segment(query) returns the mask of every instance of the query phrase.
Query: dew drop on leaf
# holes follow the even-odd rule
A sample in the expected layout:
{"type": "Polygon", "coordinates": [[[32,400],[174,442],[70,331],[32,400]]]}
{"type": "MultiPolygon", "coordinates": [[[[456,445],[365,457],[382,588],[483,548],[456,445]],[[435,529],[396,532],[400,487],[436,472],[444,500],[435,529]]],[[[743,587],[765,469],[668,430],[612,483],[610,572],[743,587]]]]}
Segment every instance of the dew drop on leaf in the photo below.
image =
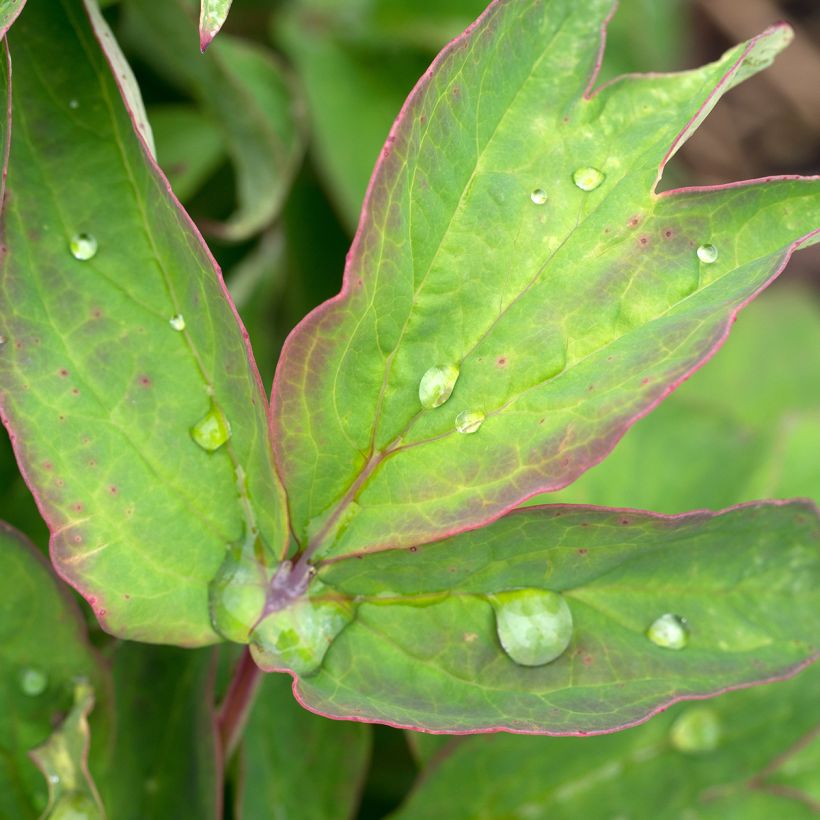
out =
{"type": "Polygon", "coordinates": [[[656,646],[676,650],[684,649],[688,642],[689,634],[685,619],[675,614],[666,613],[655,620],[647,630],[647,636],[656,646]]]}
{"type": "Polygon", "coordinates": [[[185,320],[182,314],[175,314],[169,321],[170,326],[176,331],[180,332],[184,330],[186,326],[185,320]]]}
{"type": "Polygon", "coordinates": [[[22,670],[19,677],[19,684],[22,691],[25,695],[34,697],[40,695],[46,688],[48,684],[48,679],[46,674],[42,671],[35,668],[29,667],[22,670]]]}
{"type": "Polygon", "coordinates": [[[289,669],[301,676],[310,675],[319,669],[332,642],[353,619],[354,611],[352,605],[344,600],[312,600],[308,598],[300,598],[287,607],[274,612],[265,618],[252,634],[251,641],[256,662],[264,669],[289,669]]]}
{"type": "Polygon", "coordinates": [[[428,369],[421,378],[418,392],[420,402],[423,408],[428,409],[439,407],[449,399],[452,393],[459,375],[459,368],[454,365],[438,365],[428,369]]]}
{"type": "Polygon", "coordinates": [[[714,751],[720,743],[722,731],[719,716],[712,707],[696,706],[686,710],[676,719],[671,728],[669,736],[672,746],[679,751],[689,754],[698,754],[714,751]]]}
{"type": "Polygon", "coordinates": [[[85,261],[92,259],[96,255],[98,248],[98,243],[96,239],[93,235],[85,233],[81,233],[73,235],[69,242],[69,248],[72,255],[76,260],[85,261]]]}
{"type": "Polygon", "coordinates": [[[542,188],[537,188],[532,191],[531,195],[531,199],[533,203],[537,205],[541,205],[545,204],[548,198],[547,194],[542,188]]]}
{"type": "Polygon", "coordinates": [[[699,260],[704,264],[712,264],[718,259],[719,253],[717,247],[712,244],[703,244],[698,247],[696,252],[699,260]]]}
{"type": "Polygon", "coordinates": [[[593,167],[583,167],[576,170],[573,174],[573,180],[576,186],[583,191],[588,192],[595,190],[601,185],[605,178],[605,174],[599,170],[593,167]]]}
{"type": "Polygon", "coordinates": [[[73,99],[70,99],[68,104],[70,109],[75,110],[79,108],[79,101],[75,98],[71,98],[73,99]]]}
{"type": "Polygon", "coordinates": [[[495,613],[497,632],[502,647],[511,660],[522,666],[540,666],[551,662],[563,654],[572,639],[573,629],[573,619],[568,605],[562,596],[554,591],[531,588],[505,591],[488,596],[495,613]]]}
{"type": "Polygon", "coordinates": [[[462,434],[471,434],[477,432],[484,422],[485,414],[480,411],[465,411],[458,414],[455,420],[455,426],[457,431],[462,434]]]}
{"type": "Polygon", "coordinates": [[[208,412],[191,428],[190,433],[194,441],[206,451],[212,452],[218,449],[228,441],[231,435],[230,424],[218,406],[212,403],[208,412]]]}

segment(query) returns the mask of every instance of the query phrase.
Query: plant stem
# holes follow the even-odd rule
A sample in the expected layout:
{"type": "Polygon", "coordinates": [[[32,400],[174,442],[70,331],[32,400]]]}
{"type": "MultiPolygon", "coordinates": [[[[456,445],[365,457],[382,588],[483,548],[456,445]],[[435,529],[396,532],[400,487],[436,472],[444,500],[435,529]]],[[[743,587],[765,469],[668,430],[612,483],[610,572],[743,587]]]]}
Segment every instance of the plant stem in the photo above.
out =
{"type": "Polygon", "coordinates": [[[249,649],[246,647],[237,666],[225,697],[218,711],[217,724],[223,756],[223,760],[227,763],[235,750],[240,740],[262,678],[262,672],[252,659],[249,649]]]}

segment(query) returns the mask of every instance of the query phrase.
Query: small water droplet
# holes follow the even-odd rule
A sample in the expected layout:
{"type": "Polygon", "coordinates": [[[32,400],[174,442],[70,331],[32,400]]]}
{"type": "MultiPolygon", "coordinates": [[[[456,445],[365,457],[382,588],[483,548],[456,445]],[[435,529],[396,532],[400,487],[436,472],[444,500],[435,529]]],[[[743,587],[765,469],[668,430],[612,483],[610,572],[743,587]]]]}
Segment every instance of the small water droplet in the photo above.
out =
{"type": "Polygon", "coordinates": [[[180,332],[184,330],[186,326],[185,320],[182,314],[175,314],[169,321],[170,326],[176,331],[180,332]]]}
{"type": "Polygon", "coordinates": [[[564,653],[570,643],[573,632],[573,619],[568,605],[560,594],[549,590],[537,589],[517,589],[487,596],[495,612],[498,637],[505,652],[515,663],[525,666],[540,666],[551,662],[564,653]]]}
{"type": "Polygon", "coordinates": [[[531,196],[531,200],[534,204],[539,205],[545,204],[548,198],[547,194],[542,188],[537,188],[532,191],[531,196]]]}
{"type": "Polygon", "coordinates": [[[85,233],[80,233],[75,235],[70,239],[69,244],[70,252],[77,260],[84,261],[90,260],[96,255],[98,248],[98,244],[96,239],[93,235],[85,233]]]}
{"type": "Polygon", "coordinates": [[[683,617],[667,612],[655,620],[646,632],[647,636],[656,646],[676,650],[684,649],[688,642],[689,634],[686,621],[683,617]]]}
{"type": "Polygon", "coordinates": [[[588,192],[595,190],[601,185],[605,178],[605,174],[599,170],[593,167],[583,167],[576,170],[573,174],[573,180],[576,186],[583,191],[588,192]]]}
{"type": "Polygon", "coordinates": [[[457,431],[462,434],[472,434],[478,431],[484,422],[485,414],[480,411],[465,411],[458,414],[455,420],[455,426],[457,431]]]}
{"type": "Polygon", "coordinates": [[[231,435],[230,424],[221,410],[217,405],[212,403],[208,412],[191,428],[190,433],[194,441],[201,447],[207,451],[212,452],[218,449],[228,441],[231,435]]]}
{"type": "Polygon", "coordinates": [[[58,784],[60,781],[60,777],[56,774],[50,774],[48,777],[49,782],[53,784],[58,784]]]}
{"type": "Polygon", "coordinates": [[[312,600],[308,598],[300,598],[286,608],[273,612],[256,627],[251,636],[251,646],[255,660],[260,667],[267,670],[288,669],[301,676],[310,675],[319,669],[331,644],[347,625],[353,620],[354,612],[352,604],[343,600],[312,600]]]}
{"type": "Polygon", "coordinates": [[[676,719],[670,730],[670,743],[678,750],[685,753],[694,754],[705,753],[713,751],[717,748],[721,740],[722,730],[719,716],[714,709],[704,706],[696,706],[686,710],[676,719]]]}
{"type": "Polygon", "coordinates": [[[712,244],[703,244],[698,247],[696,252],[699,260],[704,264],[711,264],[717,261],[719,254],[717,247],[712,244]]]}
{"type": "Polygon", "coordinates": [[[438,365],[428,369],[421,378],[418,391],[419,399],[423,408],[430,409],[441,406],[450,398],[460,373],[459,368],[454,365],[438,365]]]}
{"type": "Polygon", "coordinates": [[[71,98],[73,99],[70,99],[68,104],[70,109],[75,110],[79,108],[79,101],[75,98],[71,98]]]}
{"type": "Polygon", "coordinates": [[[48,676],[42,671],[33,667],[29,667],[22,670],[19,677],[19,684],[23,693],[32,697],[40,695],[46,688],[48,684],[48,676]]]}

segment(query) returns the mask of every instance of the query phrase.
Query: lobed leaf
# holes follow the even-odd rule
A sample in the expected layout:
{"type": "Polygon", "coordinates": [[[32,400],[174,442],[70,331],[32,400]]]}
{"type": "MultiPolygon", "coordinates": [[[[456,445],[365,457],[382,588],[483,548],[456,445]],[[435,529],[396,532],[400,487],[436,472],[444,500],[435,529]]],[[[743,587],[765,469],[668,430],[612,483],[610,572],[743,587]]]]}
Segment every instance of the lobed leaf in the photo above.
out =
{"type": "MultiPolygon", "coordinates": [[[[710,696],[724,690],[793,674],[816,654],[820,525],[815,507],[806,501],[743,506],[717,514],[701,512],[669,517],[633,511],[561,506],[521,509],[487,527],[418,548],[325,562],[319,570],[315,601],[342,602],[355,609],[355,617],[331,643],[320,669],[302,675],[294,691],[309,708],[334,717],[370,720],[442,732],[508,731],[554,734],[602,733],[637,723],[677,700],[710,696]],[[505,653],[497,638],[492,595],[523,588],[555,591],[568,603],[574,626],[568,649],[555,661],[538,666],[521,666],[505,653]],[[688,620],[688,645],[678,651],[651,643],[646,630],[666,613],[688,620]]],[[[264,620],[254,635],[266,635],[264,620]]]]}
{"type": "Polygon", "coordinates": [[[280,487],[269,452],[265,398],[243,332],[213,260],[136,133],[113,75],[80,0],[31,0],[8,38],[14,69],[14,106],[3,230],[5,251],[0,272],[0,312],[5,343],[0,351],[0,401],[5,422],[13,434],[18,460],[51,530],[51,554],[57,570],[86,596],[107,631],[140,640],[197,645],[216,640],[209,615],[208,588],[231,544],[252,542],[261,563],[274,563],[286,548],[287,531],[280,487]],[[231,439],[212,453],[197,445],[190,432],[215,413],[230,425],[231,439]]]}
{"type": "Polygon", "coordinates": [[[577,4],[562,0],[496,1],[469,31],[444,50],[412,94],[395,125],[374,175],[340,295],[315,311],[289,336],[278,369],[272,399],[274,441],[297,539],[308,555],[333,556],[415,545],[488,523],[535,492],[561,489],[605,456],[623,434],[720,346],[738,310],[780,272],[793,250],[811,241],[820,220],[820,181],[790,177],[711,189],[686,189],[659,194],[655,189],[663,166],[729,88],[767,65],[791,37],[788,27],[776,26],[702,69],[671,75],[630,76],[591,92],[600,55],[600,30],[612,8],[609,0],[577,4]],[[431,410],[419,405],[421,377],[434,366],[458,367],[460,375],[448,402],[431,410]],[[472,423],[473,436],[458,433],[460,414],[469,412],[472,423]]]}

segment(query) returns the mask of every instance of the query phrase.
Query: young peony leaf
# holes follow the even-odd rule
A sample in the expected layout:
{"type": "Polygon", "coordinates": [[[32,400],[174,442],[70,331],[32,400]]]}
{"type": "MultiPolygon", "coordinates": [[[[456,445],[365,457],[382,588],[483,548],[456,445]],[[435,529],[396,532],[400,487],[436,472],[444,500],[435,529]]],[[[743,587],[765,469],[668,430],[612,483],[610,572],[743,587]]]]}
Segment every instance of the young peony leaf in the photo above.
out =
{"type": "MultiPolygon", "coordinates": [[[[602,733],[638,723],[677,700],[710,696],[725,690],[792,674],[817,654],[820,522],[815,506],[807,502],[752,504],[717,514],[701,512],[669,517],[640,512],[557,506],[518,510],[487,527],[422,547],[346,558],[321,564],[317,578],[326,586],[313,597],[316,604],[354,605],[355,615],[326,648],[321,663],[299,678],[296,694],[312,709],[335,717],[365,719],[442,732],[506,730],[552,734],[602,733]],[[515,623],[503,610],[510,598],[521,598],[535,616],[515,623]],[[564,639],[567,615],[549,599],[533,610],[533,590],[559,597],[571,615],[569,642],[564,639]]],[[[264,620],[254,634],[266,633],[264,620]]]]}
{"type": "Polygon", "coordinates": [[[611,820],[612,816],[641,817],[676,820],[682,817],[756,819],[817,817],[817,766],[801,778],[792,776],[808,752],[820,749],[816,728],[820,715],[817,698],[820,668],[813,667],[787,682],[728,694],[704,704],[681,704],[633,731],[586,739],[517,737],[504,735],[463,739],[426,771],[408,801],[393,817],[408,820],[441,816],[457,820],[480,817],[548,817],[554,820],[611,820]]]}
{"type": "Polygon", "coordinates": [[[26,1],[27,0],[0,0],[0,37],[4,37],[20,13],[26,1]]]}
{"type": "Polygon", "coordinates": [[[59,572],[87,597],[107,631],[135,639],[196,645],[216,640],[208,612],[208,587],[231,544],[253,543],[259,563],[274,563],[285,548],[287,534],[281,491],[269,453],[265,398],[242,330],[213,260],[135,132],[116,83],[80,0],[31,0],[8,38],[14,70],[13,117],[4,220],[4,253],[2,261],[0,380],[3,415],[14,436],[17,457],[52,531],[51,554],[59,572]],[[206,422],[217,419],[219,430],[207,437],[206,422]],[[72,66],[70,72],[53,71],[56,62],[72,66]],[[196,444],[191,431],[195,429],[208,447],[196,444]]]}
{"type": "MultiPolygon", "coordinates": [[[[0,817],[33,819],[40,816],[48,803],[47,792],[58,790],[94,797],[86,769],[88,728],[84,720],[96,690],[99,701],[108,698],[110,683],[106,668],[88,642],[83,617],[67,590],[54,576],[34,546],[19,533],[0,522],[0,704],[0,760],[0,817]],[[35,767],[28,753],[40,746],[42,758],[61,780],[57,783],[48,782],[35,767]],[[53,759],[45,749],[57,750],[60,743],[67,743],[59,760],[53,759]],[[56,734],[54,720],[69,715],[56,734]],[[82,681],[79,699],[75,702],[78,681],[82,681]]],[[[106,747],[108,709],[104,701],[95,710],[94,744],[99,750],[106,747]]]]}
{"type": "Polygon", "coordinates": [[[418,544],[485,524],[534,493],[562,488],[604,457],[624,433],[721,345],[738,310],[780,272],[793,250],[811,241],[820,221],[820,179],[785,178],[717,188],[655,192],[660,170],[728,89],[767,65],[792,36],[787,26],[774,27],[702,69],[671,75],[630,76],[592,92],[603,24],[612,7],[609,0],[576,3],[566,0],[496,1],[472,28],[442,52],[410,97],[391,133],[372,182],[340,295],[315,311],[292,333],[283,351],[273,392],[274,440],[298,540],[310,555],[332,556],[418,544]],[[419,381],[432,366],[456,366],[461,373],[449,401],[431,410],[418,404],[419,381]],[[456,423],[463,412],[484,420],[479,426],[456,423]]]}
{"type": "Polygon", "coordinates": [[[201,0],[199,25],[200,47],[203,53],[225,23],[233,0],[201,0]]]}

